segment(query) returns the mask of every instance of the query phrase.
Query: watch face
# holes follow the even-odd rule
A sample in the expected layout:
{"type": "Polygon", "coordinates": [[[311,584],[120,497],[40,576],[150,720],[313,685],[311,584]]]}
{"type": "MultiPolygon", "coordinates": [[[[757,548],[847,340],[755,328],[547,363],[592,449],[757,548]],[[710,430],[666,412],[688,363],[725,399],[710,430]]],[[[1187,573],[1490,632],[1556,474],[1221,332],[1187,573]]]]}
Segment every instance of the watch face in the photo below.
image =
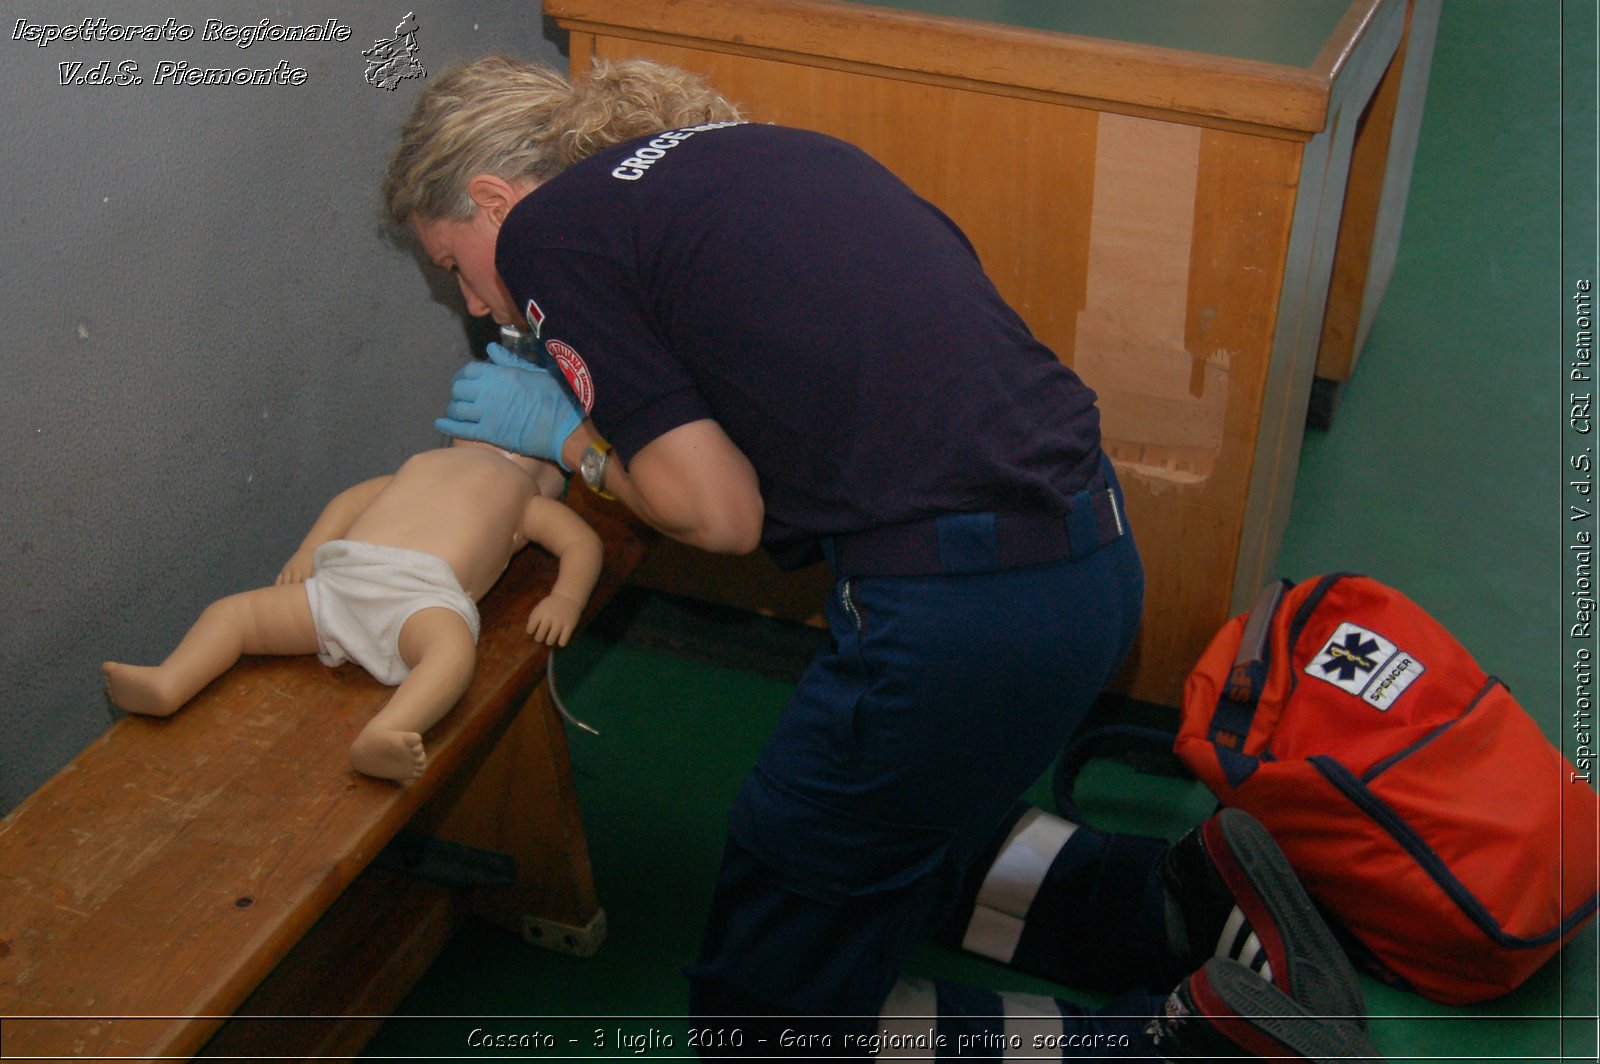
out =
{"type": "Polygon", "coordinates": [[[580,462],[580,474],[587,485],[592,488],[599,489],[601,476],[603,471],[605,456],[591,448],[585,451],[580,462]]]}

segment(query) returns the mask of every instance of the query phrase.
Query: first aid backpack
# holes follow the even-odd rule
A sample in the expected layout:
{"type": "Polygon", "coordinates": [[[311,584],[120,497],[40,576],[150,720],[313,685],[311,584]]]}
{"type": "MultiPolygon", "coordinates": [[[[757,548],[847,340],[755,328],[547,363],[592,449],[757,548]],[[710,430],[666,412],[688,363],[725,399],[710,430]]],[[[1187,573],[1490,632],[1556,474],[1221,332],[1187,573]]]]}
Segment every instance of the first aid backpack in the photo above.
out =
{"type": "Polygon", "coordinates": [[[1366,577],[1334,573],[1296,585],[1281,580],[1268,586],[1249,612],[1224,625],[1187,679],[1175,754],[1226,805],[1245,809],[1267,825],[1317,905],[1346,933],[1353,957],[1381,978],[1443,1003],[1467,1003],[1499,996],[1519,985],[1595,914],[1600,800],[1588,779],[1552,744],[1499,680],[1489,676],[1442,626],[1402,593],[1366,577]]]}

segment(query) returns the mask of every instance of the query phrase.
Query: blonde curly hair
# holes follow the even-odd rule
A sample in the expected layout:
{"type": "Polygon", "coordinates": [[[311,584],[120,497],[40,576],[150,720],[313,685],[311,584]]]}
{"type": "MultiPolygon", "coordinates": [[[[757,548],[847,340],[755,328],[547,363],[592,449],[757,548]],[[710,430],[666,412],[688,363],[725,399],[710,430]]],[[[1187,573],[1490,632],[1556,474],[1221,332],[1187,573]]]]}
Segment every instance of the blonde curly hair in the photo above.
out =
{"type": "Polygon", "coordinates": [[[695,74],[645,60],[595,61],[586,79],[573,83],[555,71],[503,55],[488,55],[452,69],[420,94],[392,156],[383,187],[385,217],[398,227],[417,220],[467,220],[475,209],[467,191],[468,180],[481,173],[511,181],[526,179],[542,182],[600,149],[649,133],[711,122],[737,120],[739,111],[695,74]]]}

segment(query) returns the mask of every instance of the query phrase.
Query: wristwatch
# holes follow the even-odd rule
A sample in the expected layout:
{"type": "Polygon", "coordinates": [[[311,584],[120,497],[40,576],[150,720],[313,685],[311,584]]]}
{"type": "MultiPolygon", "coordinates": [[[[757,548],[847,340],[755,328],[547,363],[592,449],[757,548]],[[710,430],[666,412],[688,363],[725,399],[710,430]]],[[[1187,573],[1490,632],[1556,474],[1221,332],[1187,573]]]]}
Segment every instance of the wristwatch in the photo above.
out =
{"type": "Polygon", "coordinates": [[[586,486],[604,499],[613,499],[616,497],[604,489],[604,476],[612,450],[611,445],[597,436],[586,448],[581,457],[579,465],[579,473],[586,486]]]}

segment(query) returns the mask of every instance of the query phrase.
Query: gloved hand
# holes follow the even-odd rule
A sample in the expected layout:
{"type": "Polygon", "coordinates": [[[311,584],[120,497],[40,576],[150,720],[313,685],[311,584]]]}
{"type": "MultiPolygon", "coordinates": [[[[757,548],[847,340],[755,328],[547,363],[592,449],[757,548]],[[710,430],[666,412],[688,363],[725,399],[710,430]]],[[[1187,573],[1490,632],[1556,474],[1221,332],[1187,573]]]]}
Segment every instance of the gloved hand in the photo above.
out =
{"type": "Polygon", "coordinates": [[[584,417],[583,410],[560,381],[548,371],[516,355],[497,342],[487,346],[490,363],[471,362],[458,371],[452,382],[452,399],[443,418],[434,421],[437,429],[449,436],[491,443],[516,453],[553,460],[570,472],[560,457],[563,443],[584,417]]]}

